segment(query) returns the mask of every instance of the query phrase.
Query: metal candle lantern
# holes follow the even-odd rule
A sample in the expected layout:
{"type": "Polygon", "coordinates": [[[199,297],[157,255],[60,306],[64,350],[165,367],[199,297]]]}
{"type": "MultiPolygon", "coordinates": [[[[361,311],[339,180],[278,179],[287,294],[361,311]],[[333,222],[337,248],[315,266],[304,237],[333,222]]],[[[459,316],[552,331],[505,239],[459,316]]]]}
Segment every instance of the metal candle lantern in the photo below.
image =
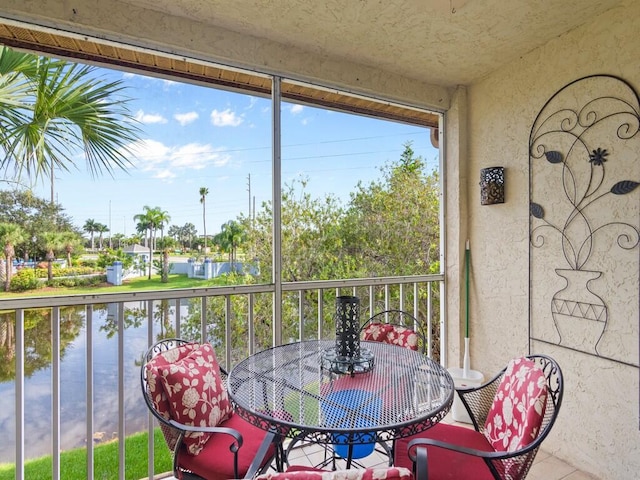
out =
{"type": "Polygon", "coordinates": [[[358,297],[352,296],[338,296],[336,299],[336,313],[335,317],[336,331],[336,355],[339,357],[345,357],[351,359],[356,359],[360,357],[360,341],[359,334],[360,326],[359,322],[360,312],[360,301],[358,297]]]}
{"type": "Polygon", "coordinates": [[[481,189],[481,205],[488,205],[504,203],[505,199],[505,194],[504,167],[491,167],[482,169],[480,173],[481,177],[480,185],[481,189]]]}

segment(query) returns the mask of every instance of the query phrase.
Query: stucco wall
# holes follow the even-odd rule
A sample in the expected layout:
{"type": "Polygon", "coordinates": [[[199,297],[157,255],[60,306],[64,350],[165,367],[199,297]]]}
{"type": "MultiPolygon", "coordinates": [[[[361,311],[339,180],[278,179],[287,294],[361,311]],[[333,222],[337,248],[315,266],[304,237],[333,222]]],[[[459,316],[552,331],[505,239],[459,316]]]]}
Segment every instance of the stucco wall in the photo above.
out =
{"type": "MultiPolygon", "coordinates": [[[[624,78],[640,92],[640,46],[637,35],[640,22],[640,2],[635,2],[632,7],[615,9],[533,51],[468,88],[468,122],[469,144],[466,177],[460,177],[460,187],[468,190],[469,202],[468,206],[472,267],[470,318],[472,367],[488,375],[502,367],[509,358],[529,352],[529,165],[528,144],[531,127],[539,111],[556,91],[580,77],[597,74],[611,74],[624,78]],[[479,177],[481,168],[497,165],[506,166],[506,203],[492,206],[480,206],[479,177]]],[[[559,361],[565,376],[565,397],[558,421],[543,448],[583,470],[589,471],[603,479],[636,479],[640,468],[640,449],[639,372],[636,368],[534,340],[531,344],[532,353],[549,353],[559,361]]],[[[628,321],[638,343],[638,304],[629,307],[628,321]]],[[[450,358],[454,367],[460,338],[455,339],[456,327],[451,330],[450,358]]],[[[640,215],[640,192],[636,191],[625,201],[634,202],[636,214],[640,215]]],[[[461,271],[456,263],[449,266],[452,275],[461,271]]],[[[459,250],[461,245],[448,242],[449,249],[459,250]]],[[[451,305],[450,312],[464,312],[451,305]]],[[[640,178],[640,160],[635,171],[640,178]]],[[[628,301],[619,293],[618,302],[628,301]]],[[[450,321],[458,320],[452,314],[450,321]]]]}

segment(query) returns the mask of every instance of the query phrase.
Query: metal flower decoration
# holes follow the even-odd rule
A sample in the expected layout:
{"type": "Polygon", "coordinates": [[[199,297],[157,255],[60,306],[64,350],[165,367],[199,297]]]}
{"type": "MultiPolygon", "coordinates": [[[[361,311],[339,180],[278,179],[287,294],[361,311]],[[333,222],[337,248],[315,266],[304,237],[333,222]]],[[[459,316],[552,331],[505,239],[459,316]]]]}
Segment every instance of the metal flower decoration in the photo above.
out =
{"type": "MultiPolygon", "coordinates": [[[[598,148],[590,152],[588,160],[592,169],[588,184],[581,190],[582,194],[576,197],[577,188],[565,189],[564,195],[572,207],[568,216],[563,223],[554,223],[546,218],[546,212],[542,205],[534,202],[530,203],[530,212],[532,216],[545,222],[544,226],[554,229],[562,236],[562,246],[565,257],[571,269],[580,270],[588,260],[592,250],[593,238],[596,232],[616,222],[595,226],[590,223],[584,211],[607,194],[618,195],[625,195],[636,189],[640,183],[632,180],[623,180],[616,183],[607,191],[601,191],[605,181],[605,163],[609,154],[606,149],[598,148]],[[575,228],[577,223],[581,223],[579,228],[575,228]]],[[[564,177],[575,179],[576,176],[560,151],[547,151],[545,156],[549,164],[562,165],[564,177]]]]}

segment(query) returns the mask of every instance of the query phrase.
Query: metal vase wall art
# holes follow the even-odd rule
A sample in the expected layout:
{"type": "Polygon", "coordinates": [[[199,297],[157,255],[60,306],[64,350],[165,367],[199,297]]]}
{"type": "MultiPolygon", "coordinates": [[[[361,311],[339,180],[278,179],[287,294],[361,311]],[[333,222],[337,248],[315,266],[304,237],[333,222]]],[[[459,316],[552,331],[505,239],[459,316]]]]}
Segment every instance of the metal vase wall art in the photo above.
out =
{"type": "Polygon", "coordinates": [[[530,341],[542,341],[634,366],[640,365],[638,341],[638,307],[640,296],[640,214],[638,210],[640,193],[640,99],[631,86],[622,79],[605,74],[579,79],[565,86],[549,99],[534,121],[529,141],[530,173],[530,341]]]}
{"type": "Polygon", "coordinates": [[[358,297],[354,296],[338,296],[336,299],[336,311],[335,315],[336,335],[335,347],[337,356],[349,359],[358,359],[360,356],[360,340],[359,336],[360,330],[360,301],[358,297]]]}

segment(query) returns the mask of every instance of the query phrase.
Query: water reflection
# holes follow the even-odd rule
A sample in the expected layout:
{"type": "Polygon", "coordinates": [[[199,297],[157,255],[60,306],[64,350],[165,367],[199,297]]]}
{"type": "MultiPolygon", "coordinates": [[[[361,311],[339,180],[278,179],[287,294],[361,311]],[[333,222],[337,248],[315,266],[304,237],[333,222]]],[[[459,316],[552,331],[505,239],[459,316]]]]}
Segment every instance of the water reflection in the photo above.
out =
{"type": "MultiPolygon", "coordinates": [[[[60,308],[60,389],[61,445],[63,450],[83,446],[89,441],[109,441],[117,436],[118,408],[118,304],[94,305],[91,326],[93,350],[94,400],[94,438],[87,439],[86,429],[87,315],[84,306],[60,308]]],[[[52,374],[51,309],[46,309],[25,310],[25,377],[24,381],[25,407],[25,458],[31,458],[50,454],[52,442],[52,374]]],[[[124,403],[126,435],[146,429],[147,410],[140,396],[139,369],[142,356],[147,347],[147,315],[145,302],[124,303],[124,403]]],[[[15,458],[15,317],[13,311],[0,313],[0,395],[2,406],[0,410],[0,462],[13,462],[15,458]]],[[[175,304],[165,301],[156,303],[154,310],[154,339],[174,335],[175,304]]]]}

